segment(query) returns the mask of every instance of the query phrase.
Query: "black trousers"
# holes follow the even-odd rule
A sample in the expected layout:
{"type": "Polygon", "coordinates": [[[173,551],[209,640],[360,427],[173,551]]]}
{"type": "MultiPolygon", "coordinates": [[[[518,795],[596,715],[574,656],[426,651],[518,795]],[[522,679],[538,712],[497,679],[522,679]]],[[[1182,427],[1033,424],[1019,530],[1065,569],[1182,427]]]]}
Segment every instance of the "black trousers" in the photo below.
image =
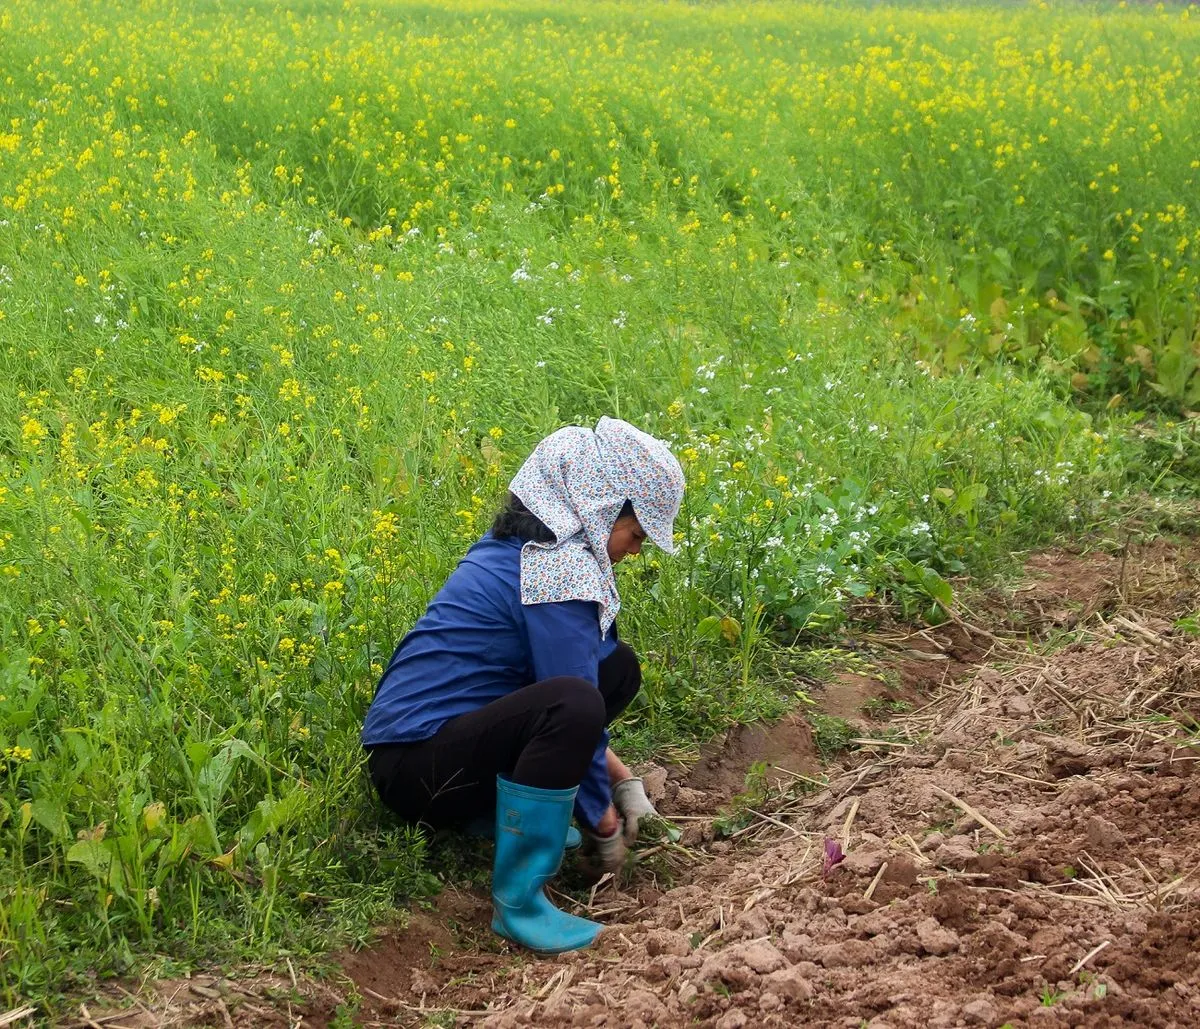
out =
{"type": "Polygon", "coordinates": [[[410,743],[378,744],[369,748],[368,769],[382,802],[406,821],[446,827],[491,814],[495,806],[495,781],[497,774],[519,784],[545,789],[565,789],[578,785],[585,775],[603,731],[630,703],[640,687],[641,669],[635,653],[628,645],[619,642],[615,651],[599,664],[599,689],[582,679],[568,676],[547,679],[519,689],[479,709],[450,720],[430,739],[410,743]]]}

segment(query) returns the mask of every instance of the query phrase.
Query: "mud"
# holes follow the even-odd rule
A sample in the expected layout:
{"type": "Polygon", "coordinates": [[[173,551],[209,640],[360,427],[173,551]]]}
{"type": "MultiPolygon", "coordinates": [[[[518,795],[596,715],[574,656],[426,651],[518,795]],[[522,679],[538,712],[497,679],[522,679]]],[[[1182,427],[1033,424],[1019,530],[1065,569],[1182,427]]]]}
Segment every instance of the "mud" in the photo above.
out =
{"type": "MultiPolygon", "coordinates": [[[[490,934],[487,895],[450,890],[370,948],[341,958],[344,980],[299,983],[296,1006],[273,1023],[244,1005],[233,1011],[190,997],[190,1024],[327,1025],[340,1003],[363,1025],[575,1026],[860,1027],[1200,1026],[1200,642],[1175,620],[1200,608],[1196,551],[1159,545],[1123,555],[1043,555],[1030,562],[1031,583],[1006,597],[1003,619],[935,630],[889,630],[881,636],[899,663],[939,667],[939,677],[893,681],[915,705],[872,733],[881,739],[843,755],[817,789],[812,739],[796,718],[775,732],[741,730],[716,746],[684,781],[652,775],[663,805],[685,829],[684,845],[645,847],[630,875],[589,892],[553,893],[556,903],[604,922],[606,928],[592,950],[544,959],[511,949],[490,934]],[[711,801],[735,788],[735,768],[749,757],[788,770],[769,778],[768,794],[729,839],[713,833],[711,801]],[[1010,631],[1020,624],[1034,638],[1070,628],[1070,644],[1041,654],[1010,631]],[[843,847],[845,859],[827,869],[824,859],[829,840],[843,847]]],[[[862,709],[867,684],[850,682],[840,702],[862,709]]]]}
{"type": "Polygon", "coordinates": [[[526,964],[522,993],[448,982],[426,1005],[493,1010],[480,1023],[492,1027],[613,1025],[816,1026],[1102,1025],[1185,1026],[1200,1024],[1200,916],[1197,875],[1200,870],[1200,748],[1169,716],[1193,709],[1200,695],[1200,655],[1190,640],[1164,636],[1157,645],[1117,640],[1087,644],[1024,666],[982,669],[966,686],[912,719],[924,742],[896,756],[847,767],[820,794],[779,798],[769,833],[750,849],[717,855],[688,883],[612,922],[594,951],[526,964]],[[820,858],[826,836],[841,840],[848,856],[825,878],[820,858]]]}
{"type": "Polygon", "coordinates": [[[1120,610],[1143,612],[1194,612],[1200,604],[1200,547],[1194,541],[1182,545],[1160,539],[1152,543],[1126,545],[1109,552],[1096,550],[1081,554],[1060,550],[1033,555],[1025,565],[1025,580],[1010,596],[994,597],[996,613],[1006,618],[1012,626],[1040,635],[1056,629],[1071,629],[1120,610]]]}
{"type": "Polygon", "coordinates": [[[769,781],[777,785],[793,781],[787,773],[796,772],[812,775],[820,773],[820,758],[809,722],[799,713],[792,713],[770,725],[737,726],[701,750],[701,757],[682,781],[684,790],[702,792],[703,798],[691,798],[685,811],[679,801],[679,792],[671,796],[669,784],[661,806],[665,814],[677,809],[684,813],[693,813],[696,808],[711,811],[714,803],[726,801],[745,788],[746,774],[756,765],[761,766],[769,781]]]}

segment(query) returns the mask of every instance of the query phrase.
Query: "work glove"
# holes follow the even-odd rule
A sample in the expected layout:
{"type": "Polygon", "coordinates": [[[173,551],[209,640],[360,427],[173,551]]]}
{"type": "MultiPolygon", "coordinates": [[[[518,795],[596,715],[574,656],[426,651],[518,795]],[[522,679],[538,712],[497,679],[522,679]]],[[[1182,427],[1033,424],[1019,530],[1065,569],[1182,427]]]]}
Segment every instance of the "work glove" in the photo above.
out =
{"type": "Polygon", "coordinates": [[[580,851],[579,865],[587,877],[597,881],[606,873],[619,874],[623,867],[627,853],[627,849],[622,830],[619,826],[610,836],[602,836],[585,827],[582,831],[582,845],[580,851]]]}
{"type": "Polygon", "coordinates": [[[638,838],[639,823],[647,819],[660,817],[654,806],[647,797],[642,778],[632,777],[619,782],[612,787],[612,801],[621,817],[623,825],[623,838],[626,846],[632,846],[638,838]]]}

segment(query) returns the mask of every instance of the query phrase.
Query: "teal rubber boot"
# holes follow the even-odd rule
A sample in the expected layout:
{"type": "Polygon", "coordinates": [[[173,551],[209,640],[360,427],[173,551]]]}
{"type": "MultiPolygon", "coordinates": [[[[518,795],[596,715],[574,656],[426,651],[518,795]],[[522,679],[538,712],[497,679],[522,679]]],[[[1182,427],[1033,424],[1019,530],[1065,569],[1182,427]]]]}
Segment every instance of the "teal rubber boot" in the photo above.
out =
{"type": "Polygon", "coordinates": [[[602,928],[598,923],[560,911],[546,898],[542,887],[558,872],[577,788],[547,790],[516,784],[497,776],[497,805],[492,893],[493,913],[492,928],[498,935],[540,953],[559,953],[591,946],[602,928]]]}
{"type": "MultiPolygon", "coordinates": [[[[466,824],[463,831],[469,835],[477,838],[494,840],[496,821],[494,814],[491,818],[483,816],[473,819],[466,824]]],[[[566,831],[565,850],[570,851],[578,849],[582,843],[582,838],[578,829],[569,825],[566,831]]]]}

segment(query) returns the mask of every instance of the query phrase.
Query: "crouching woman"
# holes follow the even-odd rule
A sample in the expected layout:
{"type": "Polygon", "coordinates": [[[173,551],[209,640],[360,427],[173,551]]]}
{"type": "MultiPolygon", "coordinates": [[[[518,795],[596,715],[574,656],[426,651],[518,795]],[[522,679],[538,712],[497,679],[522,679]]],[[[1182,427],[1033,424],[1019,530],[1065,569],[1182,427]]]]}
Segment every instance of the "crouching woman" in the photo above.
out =
{"type": "Polygon", "coordinates": [[[654,812],[641,785],[609,748],[607,727],[628,705],[640,687],[640,665],[632,649],[618,639],[614,621],[620,604],[612,565],[638,552],[647,538],[668,553],[674,552],[673,527],[685,486],[680,465],[663,442],[620,420],[602,418],[595,429],[567,427],[542,440],[512,481],[507,504],[485,536],[471,547],[422,616],[399,644],[380,682],[362,732],[370,774],[383,803],[406,820],[447,828],[487,819],[495,834],[492,928],[501,936],[537,951],[554,954],[591,945],[601,925],[556,909],[541,888],[559,870],[575,813],[594,866],[617,871],[642,819],[654,812]]]}

